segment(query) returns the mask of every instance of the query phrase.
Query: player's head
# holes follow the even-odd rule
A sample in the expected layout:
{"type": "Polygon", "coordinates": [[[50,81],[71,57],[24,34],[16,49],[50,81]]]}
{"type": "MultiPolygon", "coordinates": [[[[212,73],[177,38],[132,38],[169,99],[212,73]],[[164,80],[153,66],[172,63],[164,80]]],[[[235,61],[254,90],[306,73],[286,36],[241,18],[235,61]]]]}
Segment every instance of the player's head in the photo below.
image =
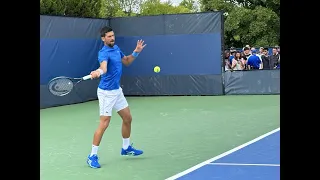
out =
{"type": "Polygon", "coordinates": [[[106,26],[104,27],[100,30],[100,32],[101,38],[105,45],[110,46],[108,47],[113,47],[115,42],[115,38],[114,33],[111,27],[106,26]]]}

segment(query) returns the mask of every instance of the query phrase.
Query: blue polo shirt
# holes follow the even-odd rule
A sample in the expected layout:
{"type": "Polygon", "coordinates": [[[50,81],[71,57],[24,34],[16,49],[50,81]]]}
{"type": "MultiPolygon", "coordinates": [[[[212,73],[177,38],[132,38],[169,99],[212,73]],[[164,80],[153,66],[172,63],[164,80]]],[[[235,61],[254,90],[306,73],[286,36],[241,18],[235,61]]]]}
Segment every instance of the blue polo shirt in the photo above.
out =
{"type": "Polygon", "coordinates": [[[261,61],[259,57],[255,54],[251,54],[253,55],[249,56],[247,63],[247,64],[251,66],[255,69],[259,69],[261,61]]]}
{"type": "Polygon", "coordinates": [[[107,73],[103,74],[101,77],[101,79],[98,87],[103,90],[112,90],[119,89],[120,87],[120,81],[122,73],[122,58],[125,56],[117,45],[114,45],[112,48],[108,46],[103,46],[99,52],[98,55],[98,59],[99,63],[106,61],[107,63],[107,73]]]}
{"type": "Polygon", "coordinates": [[[232,56],[231,54],[229,58],[230,64],[232,64],[232,61],[234,58],[233,54],[232,56]]]}

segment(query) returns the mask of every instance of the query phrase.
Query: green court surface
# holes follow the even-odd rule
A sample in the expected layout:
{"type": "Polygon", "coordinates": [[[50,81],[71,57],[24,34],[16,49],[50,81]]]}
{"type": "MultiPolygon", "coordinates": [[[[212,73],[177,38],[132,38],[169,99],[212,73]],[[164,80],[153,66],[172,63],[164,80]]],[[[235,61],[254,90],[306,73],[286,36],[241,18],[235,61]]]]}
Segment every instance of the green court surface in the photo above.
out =
{"type": "Polygon", "coordinates": [[[98,109],[98,101],[92,101],[85,103],[58,107],[40,110],[41,126],[40,180],[86,180],[90,179],[97,180],[162,180],[251,140],[280,126],[280,95],[249,95],[245,96],[188,96],[156,97],[127,97],[133,117],[132,132],[131,140],[136,148],[142,149],[145,153],[139,157],[120,157],[120,150],[122,145],[121,128],[121,118],[114,112],[110,125],[103,137],[99,150],[100,163],[102,167],[98,169],[92,169],[87,166],[86,159],[91,150],[93,134],[99,122],[98,109]]]}

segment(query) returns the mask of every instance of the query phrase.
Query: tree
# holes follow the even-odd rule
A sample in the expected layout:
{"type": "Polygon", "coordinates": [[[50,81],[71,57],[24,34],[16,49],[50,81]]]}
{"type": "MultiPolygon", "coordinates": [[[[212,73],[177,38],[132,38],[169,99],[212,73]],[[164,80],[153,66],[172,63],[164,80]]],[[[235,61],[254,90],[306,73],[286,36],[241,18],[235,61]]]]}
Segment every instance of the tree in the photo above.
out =
{"type": "Polygon", "coordinates": [[[140,5],[141,5],[143,1],[141,0],[118,0],[120,7],[127,16],[136,16],[136,15],[140,10],[140,5]]]}
{"type": "Polygon", "coordinates": [[[280,17],[280,0],[230,0],[228,1],[235,3],[233,4],[238,4],[242,7],[244,7],[248,9],[254,9],[259,6],[267,8],[273,11],[274,12],[280,17]]]}
{"type": "Polygon", "coordinates": [[[100,12],[100,16],[103,17],[113,17],[124,16],[124,14],[120,7],[119,1],[117,0],[103,0],[102,3],[101,11],[100,12]]]}
{"type": "Polygon", "coordinates": [[[274,46],[275,44],[279,44],[280,38],[279,32],[280,28],[280,0],[201,0],[201,11],[210,11],[221,10],[225,11],[225,23],[224,21],[225,29],[225,44],[228,46],[242,47],[247,44],[249,44],[252,46],[274,46]]]}
{"type": "Polygon", "coordinates": [[[102,4],[101,13],[100,13],[102,17],[118,17],[135,16],[139,13],[141,2],[142,4],[143,0],[102,0],[102,4]]]}
{"type": "Polygon", "coordinates": [[[100,17],[100,11],[102,3],[101,0],[65,0],[66,4],[66,8],[65,13],[66,16],[87,17],[98,18],[100,17]]]}
{"type": "Polygon", "coordinates": [[[40,14],[45,15],[64,15],[65,9],[65,0],[40,0],[40,14]]]}
{"type": "Polygon", "coordinates": [[[241,7],[237,7],[229,13],[228,17],[225,22],[226,41],[233,46],[237,45],[238,47],[242,47],[246,44],[250,44],[252,46],[273,46],[279,42],[279,19],[277,15],[270,9],[259,6],[252,10],[241,7]]]}
{"type": "Polygon", "coordinates": [[[154,15],[169,14],[188,13],[192,11],[187,8],[182,6],[173,6],[170,1],[164,2],[163,3],[158,0],[148,0],[141,4],[140,10],[140,14],[143,15],[154,15]]]}
{"type": "Polygon", "coordinates": [[[222,10],[228,13],[232,11],[232,10],[235,6],[235,4],[227,1],[229,0],[200,0],[201,5],[200,6],[201,11],[213,11],[222,10]]]}
{"type": "Polygon", "coordinates": [[[100,16],[101,4],[102,6],[101,0],[50,0],[40,0],[40,14],[49,15],[62,15],[69,16],[82,17],[86,17],[99,18],[100,16]]]}
{"type": "Polygon", "coordinates": [[[181,6],[182,6],[188,9],[192,12],[197,12],[198,10],[198,6],[196,1],[194,0],[182,0],[180,4],[178,5],[181,6]]]}

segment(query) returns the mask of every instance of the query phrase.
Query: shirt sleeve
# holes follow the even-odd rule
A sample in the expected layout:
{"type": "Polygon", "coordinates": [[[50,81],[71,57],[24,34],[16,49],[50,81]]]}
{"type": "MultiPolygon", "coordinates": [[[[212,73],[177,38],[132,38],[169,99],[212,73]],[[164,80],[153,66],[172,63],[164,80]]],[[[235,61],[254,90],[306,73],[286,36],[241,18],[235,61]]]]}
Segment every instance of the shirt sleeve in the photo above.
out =
{"type": "Polygon", "coordinates": [[[121,59],[125,56],[123,52],[120,50],[119,50],[121,58],[121,59]]]}
{"type": "Polygon", "coordinates": [[[109,57],[108,56],[108,52],[104,51],[100,51],[98,54],[98,59],[99,63],[103,62],[104,61],[108,62],[109,57]]]}

